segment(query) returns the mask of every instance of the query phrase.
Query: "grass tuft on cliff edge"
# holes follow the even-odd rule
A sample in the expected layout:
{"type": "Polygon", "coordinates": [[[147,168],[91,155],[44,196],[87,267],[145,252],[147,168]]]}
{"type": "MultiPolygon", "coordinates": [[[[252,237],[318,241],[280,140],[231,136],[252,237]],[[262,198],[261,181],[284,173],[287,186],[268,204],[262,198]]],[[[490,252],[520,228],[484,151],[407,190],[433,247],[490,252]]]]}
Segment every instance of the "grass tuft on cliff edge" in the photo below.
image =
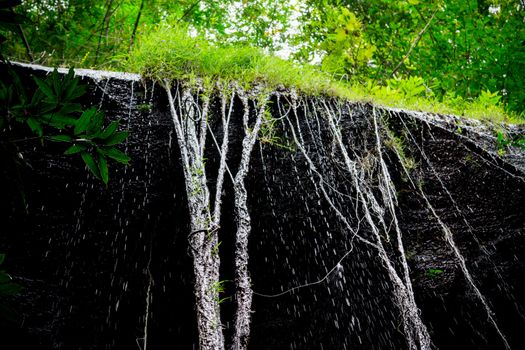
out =
{"type": "Polygon", "coordinates": [[[321,95],[338,97],[352,101],[364,101],[383,106],[443,114],[450,114],[498,123],[525,123],[517,115],[506,112],[497,95],[485,91],[476,99],[468,101],[460,97],[450,96],[438,100],[420,78],[412,77],[405,79],[390,79],[385,86],[379,86],[370,81],[366,85],[353,83],[352,85],[335,80],[331,76],[312,65],[300,65],[264,53],[261,49],[243,46],[216,47],[201,37],[189,35],[186,29],[162,25],[139,39],[123,67],[129,71],[137,72],[146,78],[150,78],[158,81],[169,80],[182,80],[191,82],[199,79],[208,86],[214,86],[215,82],[229,83],[234,81],[246,90],[263,84],[268,89],[293,88],[303,94],[315,96],[321,95]]]}

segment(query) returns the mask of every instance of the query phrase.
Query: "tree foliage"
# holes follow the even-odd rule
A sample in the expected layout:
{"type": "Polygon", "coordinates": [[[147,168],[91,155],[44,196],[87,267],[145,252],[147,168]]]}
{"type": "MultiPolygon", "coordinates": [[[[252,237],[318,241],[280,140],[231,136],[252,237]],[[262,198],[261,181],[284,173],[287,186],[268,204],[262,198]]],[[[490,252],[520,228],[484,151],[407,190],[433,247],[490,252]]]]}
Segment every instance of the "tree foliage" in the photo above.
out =
{"type": "MultiPolygon", "coordinates": [[[[525,103],[525,91],[521,88],[525,82],[525,9],[515,0],[325,0],[310,1],[258,0],[253,1],[217,0],[146,1],[136,0],[27,0],[16,10],[20,14],[25,14],[33,23],[25,28],[30,46],[37,61],[47,65],[55,64],[122,69],[135,42],[150,38],[159,26],[185,27],[191,35],[201,35],[215,46],[246,45],[259,47],[270,53],[292,54],[290,58],[298,62],[315,64],[339,80],[364,85],[370,84],[386,87],[392,78],[422,78],[426,91],[439,101],[459,97],[468,102],[474,100],[483,93],[497,93],[507,110],[523,114],[525,103]]],[[[27,57],[27,50],[21,40],[11,40],[8,54],[19,59],[27,57]]]]}
{"type": "Polygon", "coordinates": [[[315,2],[304,11],[302,29],[295,42],[307,43],[296,52],[297,59],[308,60],[315,54],[324,57],[323,65],[328,60],[333,61],[332,54],[341,57],[335,70],[328,66],[335,74],[348,74],[347,79],[364,82],[370,79],[383,84],[390,78],[397,64],[402,61],[421,31],[428,24],[427,30],[423,33],[410,55],[396,73],[400,77],[418,76],[423,78],[427,86],[441,99],[453,94],[468,99],[476,98],[484,91],[497,92],[510,110],[523,112],[525,105],[525,92],[522,88],[525,77],[525,11],[518,2],[506,0],[438,0],[372,0],[368,1],[354,0],[324,0],[315,2]],[[334,40],[334,36],[347,43],[344,49],[330,44],[334,40]],[[354,15],[333,16],[344,10],[354,15]],[[361,58],[348,61],[347,56],[361,58]]]}
{"type": "Polygon", "coordinates": [[[0,121],[1,139],[5,147],[20,142],[30,141],[30,138],[13,139],[13,135],[19,129],[16,124],[25,124],[42,144],[46,140],[63,144],[68,146],[63,154],[69,155],[78,153],[93,174],[107,184],[109,179],[109,173],[107,163],[107,157],[120,163],[128,164],[130,158],[115,147],[128,137],[128,131],[117,131],[119,121],[113,121],[105,129],[103,126],[105,117],[95,106],[84,110],[79,100],[86,92],[86,87],[79,84],[79,79],[74,76],[74,72],[71,68],[68,74],[62,76],[56,69],[45,79],[33,77],[38,88],[32,93],[26,89],[13,69],[9,67],[8,71],[12,79],[12,83],[0,81],[0,121]]]}
{"type": "MultiPolygon", "coordinates": [[[[4,58],[0,50],[0,57],[5,73],[0,81],[0,146],[5,153],[10,154],[12,163],[16,169],[21,163],[18,158],[23,159],[17,143],[38,139],[43,144],[45,140],[69,145],[64,154],[69,155],[78,153],[93,174],[107,184],[110,177],[106,158],[110,158],[120,163],[128,164],[130,158],[115,147],[128,137],[128,131],[117,131],[119,121],[114,121],[104,129],[104,115],[94,107],[84,110],[79,100],[87,91],[86,87],[79,84],[79,79],[75,77],[74,70],[70,68],[68,74],[62,75],[55,69],[45,80],[33,75],[35,87],[29,86],[21,80],[9,61],[4,58]],[[26,132],[20,131],[20,125],[26,125],[36,137],[28,137],[26,132]],[[20,133],[21,138],[15,137],[20,133]]],[[[27,22],[27,17],[20,15],[13,15],[13,7],[20,5],[19,0],[0,0],[0,27],[9,34],[18,29],[18,34],[27,42],[21,24],[27,22]]],[[[8,38],[1,36],[2,45],[8,38]]],[[[64,4],[59,2],[54,5],[59,7],[64,4]]]]}

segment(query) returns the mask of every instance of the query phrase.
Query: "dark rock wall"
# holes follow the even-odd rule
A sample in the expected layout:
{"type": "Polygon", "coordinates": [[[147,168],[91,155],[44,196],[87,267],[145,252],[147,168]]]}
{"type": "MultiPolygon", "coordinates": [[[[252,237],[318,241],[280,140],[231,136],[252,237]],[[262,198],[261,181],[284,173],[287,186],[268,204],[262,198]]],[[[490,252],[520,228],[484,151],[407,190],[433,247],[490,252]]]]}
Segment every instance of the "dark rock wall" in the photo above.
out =
{"type": "MultiPolygon", "coordinates": [[[[391,283],[375,252],[363,244],[354,240],[321,195],[316,177],[311,173],[304,157],[300,152],[279,149],[270,145],[263,145],[261,152],[254,159],[250,188],[259,189],[250,191],[253,208],[257,208],[253,215],[254,225],[251,250],[251,267],[254,291],[272,295],[297,286],[322,280],[323,282],[295,290],[291,293],[276,297],[254,296],[253,346],[257,349],[401,349],[406,347],[399,312],[393,305],[391,283]],[[350,248],[352,253],[342,261],[339,270],[325,277],[350,248]]],[[[343,193],[348,193],[355,197],[350,185],[348,175],[337,154],[327,123],[319,124],[310,116],[302,120],[301,129],[305,143],[324,176],[343,193]]],[[[374,139],[370,139],[366,132],[371,126],[365,114],[370,111],[357,105],[341,110],[345,140],[349,142],[348,146],[361,155],[374,146],[374,139]]],[[[331,199],[346,214],[352,217],[353,200],[334,195],[331,199]]],[[[283,138],[291,138],[289,124],[283,123],[281,131],[283,138]]],[[[302,119],[306,109],[300,108],[299,114],[302,119]]]]}
{"type": "MultiPolygon", "coordinates": [[[[525,281],[523,277],[525,253],[525,175],[518,166],[523,159],[523,153],[514,153],[509,162],[494,155],[494,146],[487,141],[492,136],[481,127],[477,135],[473,129],[469,138],[457,133],[457,124],[444,122],[430,123],[401,114],[401,118],[412,121],[409,128],[414,139],[406,135],[406,130],[399,121],[392,121],[396,129],[404,133],[409,154],[420,167],[416,176],[417,180],[441,218],[450,228],[472,275],[480,290],[485,296],[502,331],[508,339],[511,348],[518,349],[524,346],[523,330],[525,326],[525,281]]],[[[434,335],[434,344],[441,349],[503,349],[503,343],[493,327],[488,323],[487,314],[467,284],[448,245],[444,241],[441,229],[420,198],[400,179],[398,185],[403,227],[410,255],[416,298],[423,312],[423,316],[434,335]],[[444,272],[434,277],[429,269],[440,269],[444,272]]]]}
{"type": "Polygon", "coordinates": [[[1,231],[0,250],[8,253],[6,267],[26,289],[10,303],[20,314],[20,320],[0,328],[3,340],[20,348],[59,349],[135,349],[143,336],[146,295],[149,282],[147,267],[151,255],[150,271],[153,279],[149,339],[151,347],[190,348],[195,336],[191,283],[191,259],[187,253],[186,238],[188,221],[182,172],[177,163],[177,149],[169,146],[172,127],[165,109],[167,104],[162,94],[153,94],[138,82],[105,79],[99,80],[83,79],[91,88],[84,102],[88,105],[98,104],[110,119],[121,118],[123,126],[129,129],[131,135],[124,148],[132,158],[131,166],[125,167],[114,164],[110,167],[111,184],[107,188],[89,175],[81,160],[63,156],[52,146],[26,145],[22,151],[32,168],[22,168],[22,180],[27,203],[27,214],[20,204],[20,196],[15,190],[2,197],[3,226],[1,231]],[[162,106],[162,111],[144,112],[138,106],[146,104],[162,106]]]}
{"type": "MultiPolygon", "coordinates": [[[[27,208],[21,204],[20,195],[13,185],[4,181],[0,203],[1,220],[0,251],[9,253],[5,266],[25,290],[6,302],[19,313],[19,320],[1,322],[0,331],[4,344],[39,349],[129,349],[141,347],[144,328],[147,292],[152,277],[148,339],[148,349],[193,349],[197,345],[193,305],[191,261],[187,245],[188,219],[183,178],[166,98],[160,87],[132,80],[83,78],[91,88],[85,105],[99,104],[111,119],[122,118],[131,135],[125,147],[132,158],[130,167],[110,166],[110,185],[106,188],[88,174],[80,160],[61,156],[55,145],[25,145],[22,150],[32,167],[21,169],[27,208]]],[[[406,153],[418,166],[411,173],[454,236],[472,274],[495,313],[495,318],[514,350],[524,347],[525,312],[525,182],[518,153],[511,156],[513,162],[495,157],[493,150],[486,150],[490,137],[480,133],[486,143],[455,133],[450,120],[426,122],[415,114],[385,112],[390,130],[405,138],[406,153]],[[406,122],[412,136],[408,135],[400,117],[406,122]]],[[[253,288],[257,294],[272,294],[323,278],[351,246],[347,233],[321,197],[301,153],[263,143],[255,146],[247,185],[253,225],[250,253],[253,288]]],[[[399,312],[393,303],[392,287],[380,262],[368,248],[355,242],[354,252],[342,262],[340,268],[320,283],[275,298],[255,294],[251,349],[401,349],[406,347],[399,312]]],[[[417,191],[408,184],[392,151],[386,157],[398,191],[400,218],[417,301],[437,349],[500,349],[503,345],[461,273],[441,231],[417,191]]],[[[305,134],[307,146],[326,164],[323,170],[343,193],[349,181],[331,154],[333,148],[327,125],[316,126],[311,118],[302,120],[303,130],[319,130],[321,135],[305,134]]],[[[375,145],[363,131],[370,130],[371,105],[349,105],[342,111],[348,147],[363,155],[375,145]]],[[[226,181],[221,232],[222,278],[233,281],[233,237],[235,230],[231,181],[226,181]]],[[[240,104],[237,100],[235,111],[229,164],[237,164],[240,151],[240,104]]],[[[230,334],[229,324],[235,305],[228,299],[222,304],[226,335],[230,334]]],[[[216,172],[217,155],[211,139],[206,167],[209,174],[216,172]]],[[[291,137],[284,121],[278,128],[283,139],[291,137]]],[[[341,208],[350,205],[341,198],[333,198],[341,208]]],[[[21,68],[22,75],[45,73],[21,68]]],[[[233,286],[227,282],[225,296],[233,294],[233,286]]],[[[277,114],[275,98],[270,108],[277,114]]]]}

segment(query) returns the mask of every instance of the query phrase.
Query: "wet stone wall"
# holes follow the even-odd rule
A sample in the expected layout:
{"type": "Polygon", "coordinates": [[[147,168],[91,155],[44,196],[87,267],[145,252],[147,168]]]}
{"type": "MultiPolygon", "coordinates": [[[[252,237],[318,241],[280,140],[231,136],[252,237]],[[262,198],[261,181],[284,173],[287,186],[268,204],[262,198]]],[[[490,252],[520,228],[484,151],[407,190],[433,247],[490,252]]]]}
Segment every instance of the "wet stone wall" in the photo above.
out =
{"type": "MultiPolygon", "coordinates": [[[[275,118],[273,142],[263,139],[255,145],[246,182],[252,224],[249,267],[254,294],[250,349],[404,349],[409,347],[395,288],[384,262],[388,260],[401,277],[404,259],[408,264],[415,301],[435,349],[521,349],[525,344],[525,179],[523,167],[525,155],[511,148],[503,157],[494,150],[494,133],[483,126],[458,119],[376,108],[366,104],[342,104],[326,99],[331,107],[321,112],[322,100],[300,104],[294,117],[293,102],[284,91],[271,96],[268,110],[275,118]],[[382,154],[398,198],[394,215],[384,208],[384,218],[373,213],[372,222],[388,222],[382,235],[386,256],[380,258],[376,248],[348,232],[358,226],[359,237],[372,241],[374,226],[362,217],[366,207],[355,203],[361,187],[368,198],[382,198],[382,183],[372,116],[380,122],[382,154]],[[342,157],[346,151],[363,174],[357,186],[342,157]],[[345,148],[335,142],[327,111],[338,111],[335,117],[345,148]],[[403,260],[396,243],[393,216],[398,219],[404,245],[403,260]],[[442,228],[447,226],[466,265],[461,265],[442,228]],[[460,266],[466,267],[482,297],[482,301],[460,266]]],[[[60,155],[62,151],[54,144],[23,143],[19,148],[29,166],[18,168],[20,181],[14,181],[12,169],[2,169],[0,251],[8,254],[3,267],[24,287],[22,292],[1,302],[11,316],[0,319],[0,347],[46,349],[143,349],[146,337],[148,349],[196,349],[198,344],[193,291],[193,268],[188,239],[190,223],[180,157],[165,90],[150,82],[142,82],[137,76],[95,72],[78,72],[90,90],[82,103],[99,106],[110,119],[122,119],[121,125],[131,133],[123,148],[132,158],[131,166],[110,165],[110,184],[107,188],[88,173],[80,159],[60,155]]],[[[220,231],[221,280],[225,280],[221,312],[225,337],[231,337],[234,309],[234,234],[236,229],[232,180],[226,175],[220,231]]],[[[242,103],[234,99],[228,163],[235,174],[242,147],[242,103]]],[[[220,156],[212,138],[207,139],[206,171],[214,179],[220,156]]],[[[20,67],[19,72],[28,86],[32,83],[29,74],[46,75],[43,69],[20,67]]],[[[209,126],[218,140],[222,139],[220,124],[212,119],[209,126]]],[[[220,100],[214,99],[210,109],[220,109],[220,100]]]]}

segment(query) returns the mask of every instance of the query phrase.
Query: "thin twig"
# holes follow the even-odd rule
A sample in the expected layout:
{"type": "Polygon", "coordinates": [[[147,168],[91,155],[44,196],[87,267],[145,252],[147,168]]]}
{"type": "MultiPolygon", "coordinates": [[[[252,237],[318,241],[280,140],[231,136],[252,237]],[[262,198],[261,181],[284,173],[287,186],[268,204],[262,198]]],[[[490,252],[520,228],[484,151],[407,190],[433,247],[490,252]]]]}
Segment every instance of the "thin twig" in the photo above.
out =
{"type": "Polygon", "coordinates": [[[134,43],[134,41],[136,34],[137,29],[140,19],[143,9],[145,2],[145,0],[142,0],[141,3],[134,25],[131,37],[130,36],[130,41],[128,51],[128,53],[131,53],[131,50],[134,43]]]}
{"type": "MultiPolygon", "coordinates": [[[[33,54],[30,47],[27,39],[24,32],[21,24],[18,24],[17,27],[21,38],[25,47],[27,55],[31,62],[31,63],[35,61],[34,58],[33,54]]],[[[15,14],[14,10],[11,8],[10,10],[13,15],[15,14]]]]}
{"type": "Polygon", "coordinates": [[[394,69],[390,75],[390,79],[392,77],[403,64],[405,61],[411,54],[413,50],[429,27],[434,17],[437,12],[437,8],[428,21],[423,29],[419,32],[417,37],[416,38],[413,42],[408,52],[407,53],[397,65],[394,69]]]}
{"type": "Polygon", "coordinates": [[[179,19],[177,22],[177,24],[181,22],[195,7],[199,4],[201,0],[198,0],[190,6],[179,19]]]}
{"type": "Polygon", "coordinates": [[[104,16],[103,21],[103,26],[99,34],[99,38],[97,48],[95,54],[95,64],[97,64],[100,49],[102,41],[103,33],[104,31],[106,36],[106,41],[108,33],[110,17],[112,13],[111,11],[111,7],[113,3],[114,0],[108,0],[107,5],[107,9],[104,16]]]}

